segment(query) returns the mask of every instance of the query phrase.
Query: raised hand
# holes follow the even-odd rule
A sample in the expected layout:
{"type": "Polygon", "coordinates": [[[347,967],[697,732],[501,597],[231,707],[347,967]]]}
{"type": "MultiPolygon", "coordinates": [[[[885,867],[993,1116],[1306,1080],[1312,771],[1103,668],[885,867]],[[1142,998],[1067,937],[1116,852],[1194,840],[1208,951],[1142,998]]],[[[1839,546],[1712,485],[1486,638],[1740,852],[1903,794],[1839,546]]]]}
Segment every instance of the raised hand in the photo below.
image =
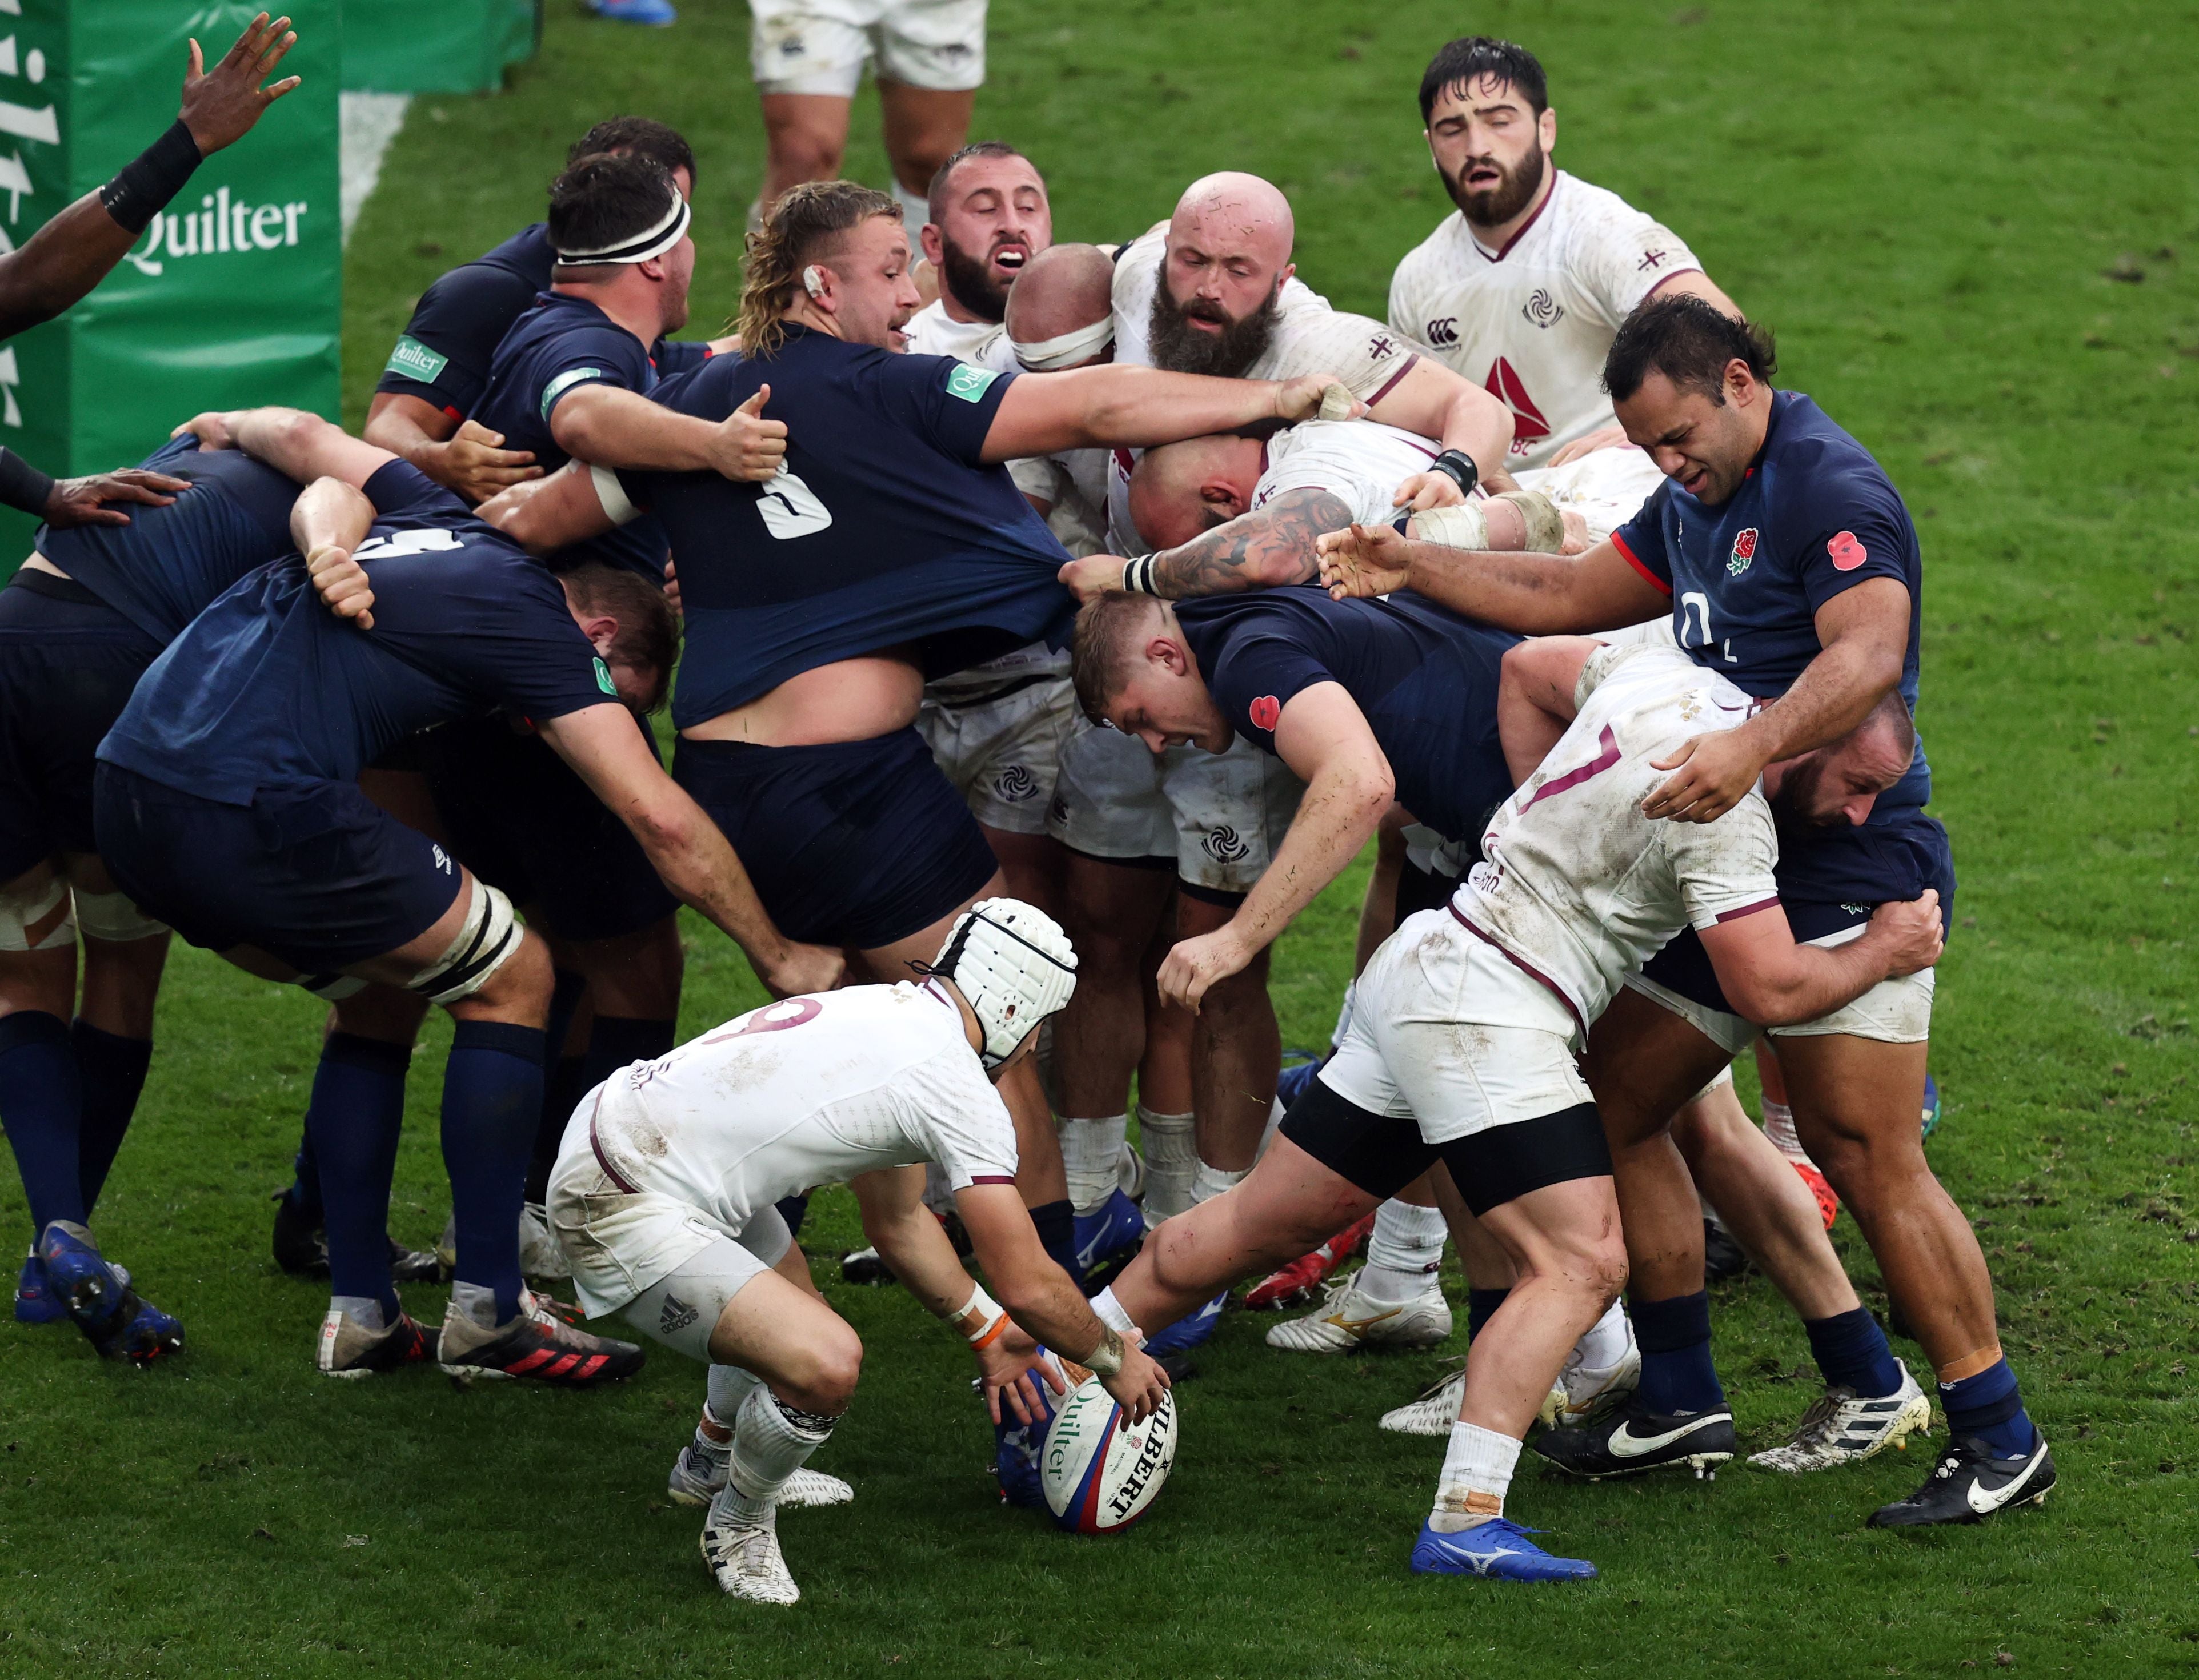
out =
{"type": "Polygon", "coordinates": [[[180,114],[202,157],[233,143],[250,131],[268,106],[298,86],[300,79],[294,74],[270,85],[262,85],[296,41],[287,16],[271,21],[264,11],[254,19],[211,72],[205,71],[200,44],[191,39],[180,114]]]}

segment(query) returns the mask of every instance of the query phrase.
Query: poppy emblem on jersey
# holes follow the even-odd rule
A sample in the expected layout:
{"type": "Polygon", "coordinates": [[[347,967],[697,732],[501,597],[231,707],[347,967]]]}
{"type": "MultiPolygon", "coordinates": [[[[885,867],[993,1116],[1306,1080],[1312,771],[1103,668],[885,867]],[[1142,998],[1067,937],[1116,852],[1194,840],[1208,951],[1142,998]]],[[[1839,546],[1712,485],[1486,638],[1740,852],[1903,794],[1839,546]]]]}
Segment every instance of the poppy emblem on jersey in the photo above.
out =
{"type": "Polygon", "coordinates": [[[1539,329],[1548,330],[1561,319],[1566,312],[1562,306],[1559,305],[1546,289],[1537,288],[1521,307],[1523,318],[1539,329]]]}
{"type": "Polygon", "coordinates": [[[1272,732],[1279,722],[1281,708],[1278,698],[1272,695],[1263,695],[1253,699],[1248,709],[1249,719],[1255,727],[1263,731],[1272,732]]]}
{"type": "Polygon", "coordinates": [[[1759,538],[1757,528],[1747,528],[1735,536],[1727,566],[1729,575],[1738,576],[1748,569],[1755,553],[1759,538]]]}
{"type": "Polygon", "coordinates": [[[1827,542],[1827,551],[1836,569],[1845,572],[1857,569],[1868,560],[1868,551],[1852,532],[1841,531],[1827,542]]]}

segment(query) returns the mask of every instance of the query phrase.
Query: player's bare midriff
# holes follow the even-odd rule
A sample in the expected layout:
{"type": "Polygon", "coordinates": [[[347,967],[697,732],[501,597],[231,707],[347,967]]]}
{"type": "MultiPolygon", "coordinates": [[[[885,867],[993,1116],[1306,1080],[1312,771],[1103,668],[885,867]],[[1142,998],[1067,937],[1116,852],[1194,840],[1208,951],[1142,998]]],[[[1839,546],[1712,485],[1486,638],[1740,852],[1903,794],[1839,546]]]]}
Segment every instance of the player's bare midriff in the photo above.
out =
{"type": "Polygon", "coordinates": [[[917,717],[923,694],[923,676],[918,666],[897,649],[824,664],[789,679],[758,698],[681,732],[687,738],[784,747],[830,744],[869,739],[908,726],[917,717]]]}

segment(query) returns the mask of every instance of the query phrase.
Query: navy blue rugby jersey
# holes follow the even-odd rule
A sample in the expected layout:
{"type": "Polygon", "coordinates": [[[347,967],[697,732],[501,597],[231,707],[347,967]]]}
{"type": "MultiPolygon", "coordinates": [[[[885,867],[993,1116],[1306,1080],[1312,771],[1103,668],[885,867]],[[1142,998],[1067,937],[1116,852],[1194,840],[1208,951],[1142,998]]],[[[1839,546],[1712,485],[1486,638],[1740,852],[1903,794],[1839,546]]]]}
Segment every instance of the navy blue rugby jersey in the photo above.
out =
{"type": "Polygon", "coordinates": [[[123,504],[131,520],[128,526],[89,525],[58,530],[42,526],[34,538],[38,551],[156,641],[166,645],[206,606],[252,569],[293,551],[288,524],[300,485],[238,449],[201,449],[197,438],[187,435],[167,443],[139,464],[192,482],[166,508],[123,504]]]}
{"type": "MultiPolygon", "coordinates": [[[[1668,478],[1613,539],[1623,555],[1671,599],[1678,642],[1696,659],[1753,695],[1768,699],[1783,694],[1821,650],[1813,615],[1832,598],[1869,579],[1890,576],[1903,583],[1910,598],[1910,632],[1899,687],[1913,714],[1917,702],[1921,633],[1922,562],[1917,534],[1899,493],[1871,455],[1803,393],[1775,392],[1764,446],[1735,495],[1723,506],[1707,507],[1668,478]]],[[[1929,771],[1921,740],[1908,774],[1878,802],[1883,814],[1922,805],[1930,798],[1929,771]]]]}
{"type": "Polygon", "coordinates": [[[1418,820],[1453,840],[1477,843],[1489,814],[1514,791],[1498,733],[1496,701],[1502,656],[1522,639],[1450,612],[1414,594],[1335,602],[1318,586],[1303,585],[1176,602],[1176,615],[1208,687],[1238,734],[1270,754],[1282,710],[1300,692],[1322,682],[1339,683],[1356,701],[1391,765],[1398,800],[1418,820]]]}
{"type": "Polygon", "coordinates": [[[290,793],[327,781],[348,782],[403,737],[443,721],[500,710],[543,720],[616,700],[610,676],[572,617],[557,579],[410,464],[391,463],[375,475],[378,516],[354,556],[370,572],[376,595],[371,631],[334,616],[318,599],[295,553],[253,571],[201,613],[148,670],[97,755],[166,785],[225,803],[248,806],[260,792],[290,793]]]}
{"type": "MultiPolygon", "coordinates": [[[[437,407],[456,422],[472,415],[489,383],[495,352],[509,330],[551,283],[555,257],[544,223],[534,223],[476,260],[446,271],[422,295],[376,384],[376,391],[410,395],[437,407]]],[[[701,342],[659,340],[653,351],[660,373],[685,370],[709,358],[708,346],[701,342]]]]}
{"type": "Polygon", "coordinates": [[[894,646],[913,645],[927,676],[944,675],[1039,639],[1061,646],[1073,627],[1075,599],[1055,577],[1068,555],[1000,466],[983,464],[983,442],[1013,375],[939,357],[896,353],[790,326],[783,348],[769,359],[718,359],[659,391],[659,400],[683,412],[719,422],[767,382],[773,392],[764,414],[789,424],[786,470],[764,484],[731,481],[713,473],[620,473],[627,497],[662,521],[678,558],[686,636],[674,706],[674,723],[686,728],[751,701],[802,671],[894,646]]]}

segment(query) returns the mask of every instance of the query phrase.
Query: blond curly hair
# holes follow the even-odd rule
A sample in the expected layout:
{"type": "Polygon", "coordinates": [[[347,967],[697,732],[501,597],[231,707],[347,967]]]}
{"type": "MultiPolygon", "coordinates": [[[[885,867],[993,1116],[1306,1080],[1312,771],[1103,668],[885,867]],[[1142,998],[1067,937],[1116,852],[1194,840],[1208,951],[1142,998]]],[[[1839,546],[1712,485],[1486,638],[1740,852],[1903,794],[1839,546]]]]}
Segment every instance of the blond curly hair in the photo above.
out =
{"type": "Polygon", "coordinates": [[[746,274],[737,326],[744,356],[771,356],[784,344],[784,320],[800,289],[802,269],[837,253],[847,234],[873,216],[901,219],[902,209],[891,195],[853,182],[838,180],[797,184],[782,196],[761,230],[748,236],[746,274]]]}

